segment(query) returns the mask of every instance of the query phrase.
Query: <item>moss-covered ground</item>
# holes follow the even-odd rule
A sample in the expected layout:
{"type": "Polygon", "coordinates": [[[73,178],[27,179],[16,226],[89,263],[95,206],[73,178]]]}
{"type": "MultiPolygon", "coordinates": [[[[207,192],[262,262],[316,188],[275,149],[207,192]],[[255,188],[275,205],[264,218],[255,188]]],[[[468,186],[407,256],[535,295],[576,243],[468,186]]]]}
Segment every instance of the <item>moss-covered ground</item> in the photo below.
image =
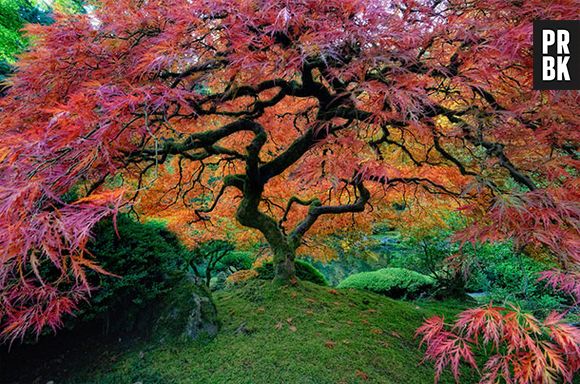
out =
{"type": "MultiPolygon", "coordinates": [[[[304,282],[296,287],[275,287],[266,281],[253,281],[245,285],[215,295],[222,327],[218,336],[210,342],[190,342],[163,340],[133,342],[108,348],[86,345],[84,358],[77,358],[74,368],[61,363],[60,378],[57,370],[51,369],[56,383],[83,384],[141,383],[145,384],[162,383],[254,384],[293,383],[307,384],[348,383],[428,384],[433,382],[432,366],[420,364],[422,355],[414,336],[415,330],[425,317],[437,314],[451,316],[462,308],[458,304],[449,302],[402,302],[365,292],[350,290],[336,290],[304,282]]],[[[453,383],[451,376],[444,376],[442,383],[453,383]]],[[[475,382],[467,376],[461,383],[475,382]]]]}

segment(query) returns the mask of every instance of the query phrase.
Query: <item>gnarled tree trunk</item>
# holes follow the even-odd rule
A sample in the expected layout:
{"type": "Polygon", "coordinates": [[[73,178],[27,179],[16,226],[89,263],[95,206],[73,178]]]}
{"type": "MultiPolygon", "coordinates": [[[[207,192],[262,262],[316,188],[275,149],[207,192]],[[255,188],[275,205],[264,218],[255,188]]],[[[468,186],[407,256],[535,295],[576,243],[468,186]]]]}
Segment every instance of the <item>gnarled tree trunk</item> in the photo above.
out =
{"type": "Polygon", "coordinates": [[[294,248],[286,244],[284,245],[277,245],[273,246],[270,244],[274,255],[273,260],[273,264],[275,275],[274,282],[277,283],[286,284],[292,282],[295,278],[296,274],[295,263],[295,253],[294,248]]]}
{"type": "Polygon", "coordinates": [[[227,179],[225,183],[231,183],[241,188],[244,196],[238,207],[236,217],[239,223],[245,226],[259,230],[263,234],[273,253],[273,263],[275,275],[274,282],[282,284],[287,284],[291,282],[295,279],[295,251],[297,247],[283,232],[276,221],[271,217],[261,212],[258,208],[264,187],[258,183],[250,183],[249,178],[241,176],[236,179],[227,179]]]}

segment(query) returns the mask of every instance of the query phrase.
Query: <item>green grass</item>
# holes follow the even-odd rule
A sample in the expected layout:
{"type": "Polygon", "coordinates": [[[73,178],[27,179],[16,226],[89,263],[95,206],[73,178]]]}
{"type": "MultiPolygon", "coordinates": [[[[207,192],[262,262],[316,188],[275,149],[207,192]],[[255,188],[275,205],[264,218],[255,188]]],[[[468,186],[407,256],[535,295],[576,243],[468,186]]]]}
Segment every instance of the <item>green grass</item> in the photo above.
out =
{"type": "MultiPolygon", "coordinates": [[[[433,382],[433,371],[430,365],[420,365],[421,354],[413,334],[423,319],[436,313],[451,316],[462,308],[452,303],[415,303],[396,301],[370,293],[351,290],[333,290],[304,282],[298,287],[275,287],[265,281],[252,281],[245,286],[215,294],[223,328],[216,339],[204,344],[199,342],[180,343],[169,340],[134,344],[116,353],[112,359],[110,353],[92,357],[90,365],[75,368],[76,375],[63,382],[70,383],[188,383],[234,384],[287,383],[314,384],[337,383],[367,383],[420,384],[433,382]],[[242,327],[245,332],[235,332],[242,327]]],[[[454,382],[449,376],[444,376],[442,383],[454,382]]],[[[474,380],[465,380],[461,383],[470,383],[474,380]]]]}

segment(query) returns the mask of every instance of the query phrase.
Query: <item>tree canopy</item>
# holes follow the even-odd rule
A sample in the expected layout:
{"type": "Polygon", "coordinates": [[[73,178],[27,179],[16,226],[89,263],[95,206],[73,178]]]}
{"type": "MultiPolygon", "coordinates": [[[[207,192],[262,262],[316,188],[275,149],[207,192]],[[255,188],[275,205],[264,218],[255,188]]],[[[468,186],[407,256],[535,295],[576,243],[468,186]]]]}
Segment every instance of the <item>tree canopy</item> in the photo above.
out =
{"type": "Polygon", "coordinates": [[[518,243],[547,246],[566,268],[574,268],[578,262],[578,183],[576,179],[578,131],[578,92],[532,91],[531,21],[535,19],[572,19],[577,11],[576,1],[560,0],[545,8],[544,1],[368,0],[255,0],[169,1],[103,0],[91,14],[57,16],[50,26],[28,26],[27,31],[35,36],[33,47],[21,56],[8,95],[0,101],[1,136],[0,153],[0,297],[5,309],[0,315],[4,336],[17,337],[30,328],[54,327],[90,289],[85,277],[86,268],[100,270],[85,250],[94,223],[129,206],[149,216],[165,218],[183,237],[196,236],[196,228],[249,227],[266,240],[272,249],[277,280],[293,280],[295,254],[309,238],[354,224],[363,227],[396,207],[422,212],[442,206],[459,209],[474,223],[457,237],[466,241],[512,238],[518,243]],[[56,269],[58,278],[47,279],[40,271],[40,266],[56,269]],[[74,187],[80,196],[73,202],[62,197],[74,187]]]}

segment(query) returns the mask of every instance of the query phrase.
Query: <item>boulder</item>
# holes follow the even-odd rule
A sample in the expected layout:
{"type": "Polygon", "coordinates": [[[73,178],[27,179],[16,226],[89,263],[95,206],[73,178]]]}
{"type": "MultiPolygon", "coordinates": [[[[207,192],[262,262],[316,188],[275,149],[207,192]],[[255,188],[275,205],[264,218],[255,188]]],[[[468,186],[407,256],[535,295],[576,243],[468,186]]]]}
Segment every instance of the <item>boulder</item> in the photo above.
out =
{"type": "Polygon", "coordinates": [[[214,337],[217,333],[219,329],[219,325],[217,317],[217,311],[209,290],[205,285],[196,282],[194,278],[190,277],[186,277],[167,293],[154,322],[153,336],[161,338],[171,337],[175,337],[186,340],[208,340],[214,337]]]}

